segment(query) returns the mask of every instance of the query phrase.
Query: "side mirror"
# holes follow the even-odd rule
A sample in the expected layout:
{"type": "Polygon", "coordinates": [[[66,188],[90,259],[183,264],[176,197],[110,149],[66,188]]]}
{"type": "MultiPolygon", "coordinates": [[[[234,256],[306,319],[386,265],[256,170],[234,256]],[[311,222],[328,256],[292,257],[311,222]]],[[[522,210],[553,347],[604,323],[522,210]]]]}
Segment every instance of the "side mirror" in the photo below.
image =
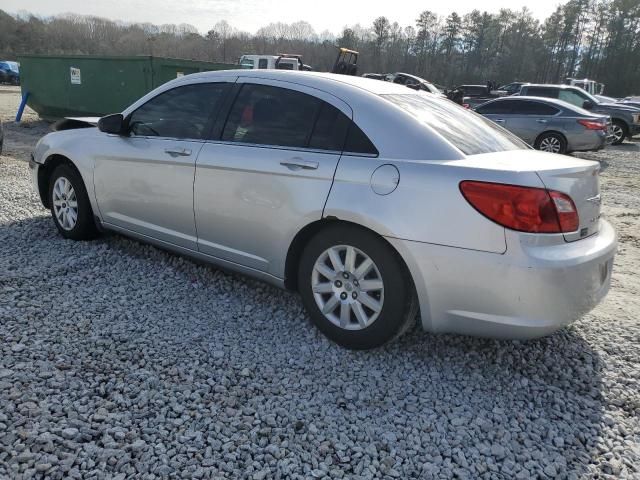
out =
{"type": "Polygon", "coordinates": [[[98,124],[98,129],[104,133],[120,135],[124,135],[124,119],[122,114],[112,114],[103,117],[99,119],[98,124]]]}
{"type": "Polygon", "coordinates": [[[583,108],[587,110],[590,110],[594,108],[594,104],[593,102],[589,100],[585,100],[583,104],[583,108]]]}

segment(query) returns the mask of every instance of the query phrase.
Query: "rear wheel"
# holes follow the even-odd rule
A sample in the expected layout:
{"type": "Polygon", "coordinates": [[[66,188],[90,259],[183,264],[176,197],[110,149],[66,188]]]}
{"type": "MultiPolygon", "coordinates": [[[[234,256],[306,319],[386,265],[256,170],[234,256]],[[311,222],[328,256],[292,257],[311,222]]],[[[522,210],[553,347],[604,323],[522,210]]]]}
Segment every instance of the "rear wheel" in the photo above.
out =
{"type": "Polygon", "coordinates": [[[624,122],[617,120],[613,120],[612,125],[613,145],[619,145],[624,141],[627,136],[627,128],[624,122]]]}
{"type": "Polygon", "coordinates": [[[417,302],[412,283],[400,259],[384,240],[371,233],[355,227],[341,225],[324,229],[310,241],[303,252],[298,274],[298,285],[303,302],[314,324],[329,338],[342,346],[353,349],[367,349],[379,346],[404,333],[416,318],[417,302]]]}
{"type": "Polygon", "coordinates": [[[56,167],[51,176],[49,186],[49,200],[50,208],[55,225],[62,236],[69,239],[78,240],[88,240],[96,237],[97,232],[89,199],[84,184],[80,175],[74,168],[65,164],[56,167]]]}
{"type": "Polygon", "coordinates": [[[535,143],[534,147],[539,150],[551,153],[555,153],[562,154],[566,153],[567,149],[567,143],[563,136],[555,133],[550,132],[548,133],[544,133],[538,137],[535,143]]]}

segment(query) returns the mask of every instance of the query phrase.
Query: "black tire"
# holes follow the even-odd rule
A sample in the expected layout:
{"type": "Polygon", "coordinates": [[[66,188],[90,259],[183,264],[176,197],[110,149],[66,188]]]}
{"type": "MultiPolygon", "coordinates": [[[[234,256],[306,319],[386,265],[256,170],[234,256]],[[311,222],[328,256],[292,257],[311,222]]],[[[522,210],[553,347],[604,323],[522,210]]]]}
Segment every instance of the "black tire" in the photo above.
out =
{"type": "Polygon", "coordinates": [[[621,129],[622,133],[622,137],[612,142],[613,145],[618,145],[624,142],[628,135],[628,129],[626,123],[620,120],[613,120],[612,124],[614,128],[618,128],[621,129]]]}
{"type": "Polygon", "coordinates": [[[538,150],[549,151],[544,149],[545,142],[551,142],[559,145],[559,150],[551,153],[563,154],[567,153],[567,143],[565,138],[561,135],[557,133],[551,132],[545,132],[538,137],[533,147],[538,150]]]}
{"type": "Polygon", "coordinates": [[[66,164],[61,164],[55,168],[50,178],[48,192],[48,199],[53,220],[58,230],[63,237],[74,240],[89,240],[94,238],[98,235],[89,198],[81,176],[75,168],[66,164]],[[64,178],[69,181],[75,192],[75,196],[77,203],[77,218],[74,226],[70,229],[64,229],[56,215],[53,197],[54,185],[59,178],[64,178]]]}
{"type": "Polygon", "coordinates": [[[414,288],[408,271],[396,252],[380,237],[359,227],[342,224],[325,228],[313,237],[303,251],[298,271],[298,287],[303,303],[313,322],[328,338],[346,348],[360,350],[378,347],[398,337],[408,330],[415,321],[418,305],[414,288]],[[346,245],[354,247],[364,253],[373,261],[379,272],[384,285],[384,297],[378,317],[367,326],[358,330],[350,330],[340,327],[325,317],[315,300],[312,288],[312,275],[316,262],[325,251],[332,246],[346,245]]]}

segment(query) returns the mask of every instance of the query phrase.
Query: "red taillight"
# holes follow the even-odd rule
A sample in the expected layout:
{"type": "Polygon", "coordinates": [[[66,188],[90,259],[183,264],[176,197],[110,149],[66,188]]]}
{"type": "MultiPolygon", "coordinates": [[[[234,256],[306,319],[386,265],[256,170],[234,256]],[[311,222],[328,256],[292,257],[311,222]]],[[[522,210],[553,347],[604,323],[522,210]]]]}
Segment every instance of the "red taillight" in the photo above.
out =
{"type": "Polygon", "coordinates": [[[460,190],[467,201],[482,214],[491,220],[509,229],[531,233],[561,233],[572,232],[578,229],[579,223],[578,214],[571,198],[565,194],[540,188],[476,181],[462,181],[460,185],[460,190]]]}
{"type": "Polygon", "coordinates": [[[584,126],[586,129],[591,130],[607,130],[607,124],[603,122],[590,120],[580,119],[581,120],[577,120],[577,122],[584,126]]]}
{"type": "Polygon", "coordinates": [[[462,103],[462,106],[467,109],[470,109],[471,108],[470,104],[466,103],[462,103]]]}

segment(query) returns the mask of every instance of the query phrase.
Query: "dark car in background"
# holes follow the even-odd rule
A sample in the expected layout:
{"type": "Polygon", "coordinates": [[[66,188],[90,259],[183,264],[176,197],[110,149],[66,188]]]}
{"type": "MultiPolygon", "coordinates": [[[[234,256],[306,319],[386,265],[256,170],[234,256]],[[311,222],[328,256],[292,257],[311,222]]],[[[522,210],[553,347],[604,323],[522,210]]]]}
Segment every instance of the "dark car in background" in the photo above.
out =
{"type": "Polygon", "coordinates": [[[452,92],[462,92],[463,99],[462,104],[464,107],[472,109],[490,100],[501,97],[506,95],[507,93],[501,90],[491,90],[488,85],[460,85],[452,89],[452,92]]]}
{"type": "Polygon", "coordinates": [[[613,144],[617,145],[623,142],[625,138],[629,138],[640,133],[640,109],[620,103],[604,103],[600,102],[593,96],[581,88],[572,86],[564,85],[530,84],[522,86],[519,95],[552,98],[559,99],[597,114],[609,115],[611,117],[612,125],[613,144]]]}
{"type": "Polygon", "coordinates": [[[414,89],[424,91],[444,98],[446,96],[434,85],[430,82],[420,77],[402,72],[398,72],[396,73],[386,75],[386,80],[398,84],[404,85],[414,89]]]}
{"type": "Polygon", "coordinates": [[[490,101],[476,108],[475,111],[507,129],[538,150],[561,154],[576,151],[589,151],[602,149],[606,144],[611,124],[608,115],[595,114],[563,101],[536,97],[510,96],[490,101]]]}
{"type": "Polygon", "coordinates": [[[19,67],[16,62],[8,61],[0,61],[0,83],[8,83],[14,85],[20,85],[20,80],[19,67]]]}
{"type": "Polygon", "coordinates": [[[506,92],[507,95],[513,95],[519,93],[522,86],[527,84],[527,82],[514,82],[501,86],[498,90],[506,92]]]}

